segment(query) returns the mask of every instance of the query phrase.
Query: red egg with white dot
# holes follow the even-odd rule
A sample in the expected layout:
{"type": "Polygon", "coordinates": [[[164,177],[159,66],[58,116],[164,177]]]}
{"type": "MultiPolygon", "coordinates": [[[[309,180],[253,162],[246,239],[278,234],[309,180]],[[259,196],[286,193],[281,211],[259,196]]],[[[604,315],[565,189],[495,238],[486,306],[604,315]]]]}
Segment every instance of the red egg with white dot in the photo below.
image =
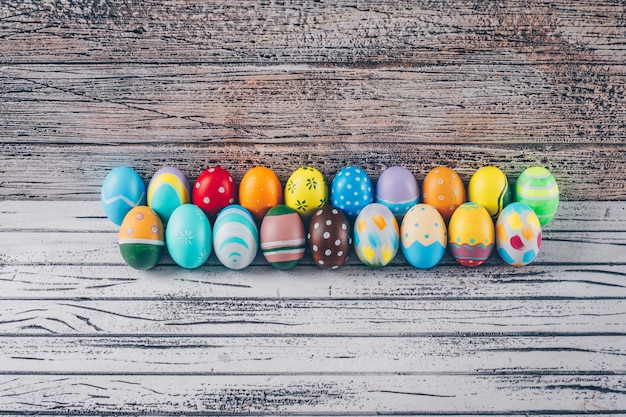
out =
{"type": "Polygon", "coordinates": [[[235,202],[236,185],[231,175],[225,169],[218,167],[210,167],[201,173],[195,181],[192,192],[192,202],[204,211],[207,215],[214,216],[222,209],[235,202]]]}

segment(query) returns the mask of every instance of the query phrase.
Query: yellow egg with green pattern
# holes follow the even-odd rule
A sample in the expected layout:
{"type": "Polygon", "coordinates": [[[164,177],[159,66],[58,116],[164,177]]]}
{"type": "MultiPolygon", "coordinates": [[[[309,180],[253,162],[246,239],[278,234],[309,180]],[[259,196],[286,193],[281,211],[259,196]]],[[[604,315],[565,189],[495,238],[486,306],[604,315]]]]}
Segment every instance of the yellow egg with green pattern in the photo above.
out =
{"type": "Polygon", "coordinates": [[[287,182],[285,187],[284,196],[285,205],[293,209],[305,219],[310,218],[315,210],[327,204],[328,200],[328,186],[321,172],[315,168],[306,166],[298,169],[292,173],[287,182]]]}

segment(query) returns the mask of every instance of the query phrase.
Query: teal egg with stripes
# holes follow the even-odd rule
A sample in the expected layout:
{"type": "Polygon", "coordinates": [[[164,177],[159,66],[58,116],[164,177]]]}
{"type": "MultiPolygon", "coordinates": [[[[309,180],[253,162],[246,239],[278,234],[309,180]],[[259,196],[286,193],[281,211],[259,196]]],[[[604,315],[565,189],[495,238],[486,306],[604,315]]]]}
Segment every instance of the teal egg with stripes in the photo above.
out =
{"type": "Polygon", "coordinates": [[[213,229],[213,245],[215,253],[220,262],[226,267],[230,269],[239,270],[245,268],[251,264],[257,255],[259,238],[259,233],[254,219],[249,211],[240,205],[233,204],[226,207],[217,216],[213,229]]]}

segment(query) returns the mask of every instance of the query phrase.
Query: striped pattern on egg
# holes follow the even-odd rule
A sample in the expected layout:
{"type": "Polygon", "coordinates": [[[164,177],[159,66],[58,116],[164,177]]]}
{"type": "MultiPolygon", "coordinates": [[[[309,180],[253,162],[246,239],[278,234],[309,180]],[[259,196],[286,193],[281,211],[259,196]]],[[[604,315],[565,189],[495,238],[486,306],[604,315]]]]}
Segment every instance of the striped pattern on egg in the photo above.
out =
{"type": "Polygon", "coordinates": [[[300,215],[293,209],[284,205],[278,205],[268,211],[262,222],[260,230],[260,245],[265,259],[273,266],[279,269],[290,269],[297,265],[304,255],[305,249],[305,236],[304,227],[300,215]]]}
{"type": "Polygon", "coordinates": [[[230,205],[221,211],[218,215],[213,228],[213,246],[217,257],[222,264],[228,268],[237,270],[242,269],[250,265],[255,258],[258,250],[258,244],[259,234],[254,220],[250,212],[240,205],[230,205]]]}

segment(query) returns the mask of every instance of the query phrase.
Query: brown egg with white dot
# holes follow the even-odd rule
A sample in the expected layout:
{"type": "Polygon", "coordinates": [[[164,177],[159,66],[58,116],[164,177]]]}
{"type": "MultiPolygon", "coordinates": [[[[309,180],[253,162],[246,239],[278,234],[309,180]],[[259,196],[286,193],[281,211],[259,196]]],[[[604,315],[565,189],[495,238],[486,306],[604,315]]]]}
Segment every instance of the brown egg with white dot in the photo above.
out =
{"type": "Polygon", "coordinates": [[[314,262],[318,267],[325,268],[335,269],[344,264],[348,257],[352,243],[350,223],[342,210],[333,206],[327,205],[315,211],[310,220],[308,235],[309,249],[314,262]]]}

